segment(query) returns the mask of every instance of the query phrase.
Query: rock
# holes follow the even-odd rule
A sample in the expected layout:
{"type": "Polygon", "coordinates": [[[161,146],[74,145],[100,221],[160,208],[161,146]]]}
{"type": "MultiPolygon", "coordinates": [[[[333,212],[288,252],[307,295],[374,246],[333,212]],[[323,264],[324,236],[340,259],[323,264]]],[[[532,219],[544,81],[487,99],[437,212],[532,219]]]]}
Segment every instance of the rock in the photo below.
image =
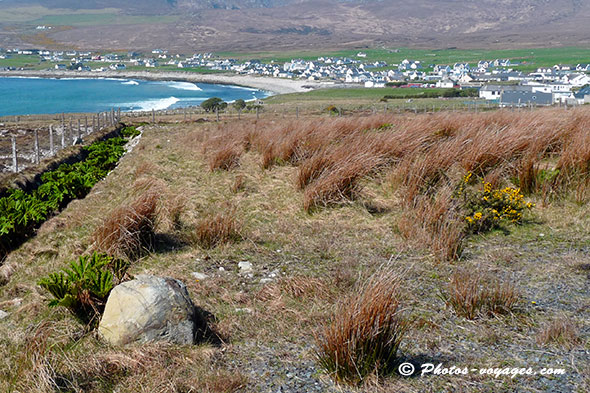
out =
{"type": "Polygon", "coordinates": [[[1,320],[8,317],[9,315],[8,313],[2,310],[0,310],[0,320],[1,320]]]}
{"type": "Polygon", "coordinates": [[[225,272],[225,268],[223,267],[219,267],[218,271],[219,270],[221,272],[225,272]]]}
{"type": "Polygon", "coordinates": [[[114,288],[108,298],[98,331],[111,345],[121,345],[133,342],[166,341],[181,344],[190,344],[194,343],[195,323],[195,309],[185,285],[180,281],[170,278],[165,278],[146,275],[139,275],[133,280],[122,283],[114,288]]]}
{"type": "Polygon", "coordinates": [[[238,263],[238,267],[239,267],[241,273],[248,273],[252,272],[253,268],[251,263],[247,261],[243,261],[238,263]]]}
{"type": "Polygon", "coordinates": [[[205,274],[197,272],[192,272],[191,275],[194,278],[199,281],[204,280],[209,277],[205,274]]]}

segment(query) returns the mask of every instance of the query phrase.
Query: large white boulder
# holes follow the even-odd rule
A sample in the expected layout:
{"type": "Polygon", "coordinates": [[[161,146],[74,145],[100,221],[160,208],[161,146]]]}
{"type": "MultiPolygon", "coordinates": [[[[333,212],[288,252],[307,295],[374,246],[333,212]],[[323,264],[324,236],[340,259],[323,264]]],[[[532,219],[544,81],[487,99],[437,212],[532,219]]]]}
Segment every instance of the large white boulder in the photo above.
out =
{"type": "Polygon", "coordinates": [[[192,344],[194,340],[195,324],[195,309],[185,285],[180,281],[170,278],[165,278],[146,275],[138,275],[133,280],[125,282],[117,286],[112,290],[106,303],[105,310],[99,325],[98,331],[111,345],[122,345],[133,342],[166,341],[181,344],[192,344]]]}

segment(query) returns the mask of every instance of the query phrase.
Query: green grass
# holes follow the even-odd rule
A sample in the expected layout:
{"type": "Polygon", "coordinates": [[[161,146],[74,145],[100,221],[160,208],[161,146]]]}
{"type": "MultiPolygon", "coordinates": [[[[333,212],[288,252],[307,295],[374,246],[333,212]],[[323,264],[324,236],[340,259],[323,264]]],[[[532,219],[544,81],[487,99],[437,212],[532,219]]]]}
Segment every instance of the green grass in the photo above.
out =
{"type": "Polygon", "coordinates": [[[39,56],[25,55],[13,55],[7,59],[0,59],[0,67],[20,67],[33,68],[37,69],[46,68],[50,65],[53,66],[52,63],[45,62],[41,62],[39,56]]]}
{"type": "Polygon", "coordinates": [[[372,100],[378,100],[384,97],[385,95],[397,97],[405,97],[410,95],[416,98],[420,98],[420,96],[426,92],[438,92],[442,94],[446,91],[452,89],[434,88],[335,88],[333,89],[320,89],[302,93],[295,93],[269,97],[265,100],[269,103],[281,103],[300,100],[317,100],[321,101],[333,99],[334,100],[347,100],[351,99],[372,100]]]}
{"type": "Polygon", "coordinates": [[[314,60],[321,56],[347,57],[367,62],[384,61],[390,64],[396,64],[405,59],[420,60],[426,68],[429,64],[453,64],[457,62],[468,62],[475,65],[479,60],[493,60],[499,58],[509,58],[523,64],[517,68],[525,70],[533,70],[542,66],[552,66],[559,63],[568,64],[574,64],[590,62],[590,48],[582,47],[560,47],[555,48],[513,49],[491,50],[433,49],[413,49],[407,48],[328,51],[321,52],[313,51],[267,52],[242,53],[234,52],[218,53],[222,57],[229,57],[241,59],[258,59],[264,61],[274,60],[280,62],[285,62],[295,58],[299,58],[307,60],[314,60]],[[367,54],[367,58],[356,58],[357,52],[363,52],[367,54]]]}

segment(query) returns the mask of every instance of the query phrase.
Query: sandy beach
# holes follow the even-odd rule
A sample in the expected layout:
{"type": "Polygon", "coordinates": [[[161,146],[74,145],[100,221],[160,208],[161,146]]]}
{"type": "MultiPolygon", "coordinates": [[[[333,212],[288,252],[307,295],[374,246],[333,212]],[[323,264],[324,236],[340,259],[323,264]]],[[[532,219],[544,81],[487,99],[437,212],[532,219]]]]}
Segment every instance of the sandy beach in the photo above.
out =
{"type": "Polygon", "coordinates": [[[268,91],[274,94],[284,94],[302,92],[317,88],[326,87],[325,83],[313,81],[283,79],[261,76],[240,75],[232,74],[200,74],[189,72],[172,72],[168,71],[160,72],[136,71],[109,71],[99,72],[77,71],[49,70],[24,70],[20,71],[0,71],[0,76],[9,77],[14,77],[18,76],[25,77],[66,78],[118,78],[150,80],[167,80],[184,81],[200,83],[227,84],[254,88],[262,90],[268,91]]]}

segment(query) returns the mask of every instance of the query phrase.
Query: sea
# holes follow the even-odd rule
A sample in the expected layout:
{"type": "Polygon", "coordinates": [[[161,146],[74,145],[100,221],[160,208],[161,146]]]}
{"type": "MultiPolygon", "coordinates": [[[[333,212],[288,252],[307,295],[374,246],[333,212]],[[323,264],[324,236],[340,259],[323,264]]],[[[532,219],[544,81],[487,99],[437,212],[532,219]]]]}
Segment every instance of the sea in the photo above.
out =
{"type": "Polygon", "coordinates": [[[240,98],[246,101],[267,97],[271,93],[264,91],[240,86],[174,81],[154,81],[130,79],[100,78],[102,79],[64,78],[57,79],[45,78],[13,77],[0,77],[0,116],[40,114],[71,113],[94,113],[119,108],[123,111],[147,111],[180,108],[200,105],[205,100],[212,97],[218,97],[229,103],[240,98]]]}

